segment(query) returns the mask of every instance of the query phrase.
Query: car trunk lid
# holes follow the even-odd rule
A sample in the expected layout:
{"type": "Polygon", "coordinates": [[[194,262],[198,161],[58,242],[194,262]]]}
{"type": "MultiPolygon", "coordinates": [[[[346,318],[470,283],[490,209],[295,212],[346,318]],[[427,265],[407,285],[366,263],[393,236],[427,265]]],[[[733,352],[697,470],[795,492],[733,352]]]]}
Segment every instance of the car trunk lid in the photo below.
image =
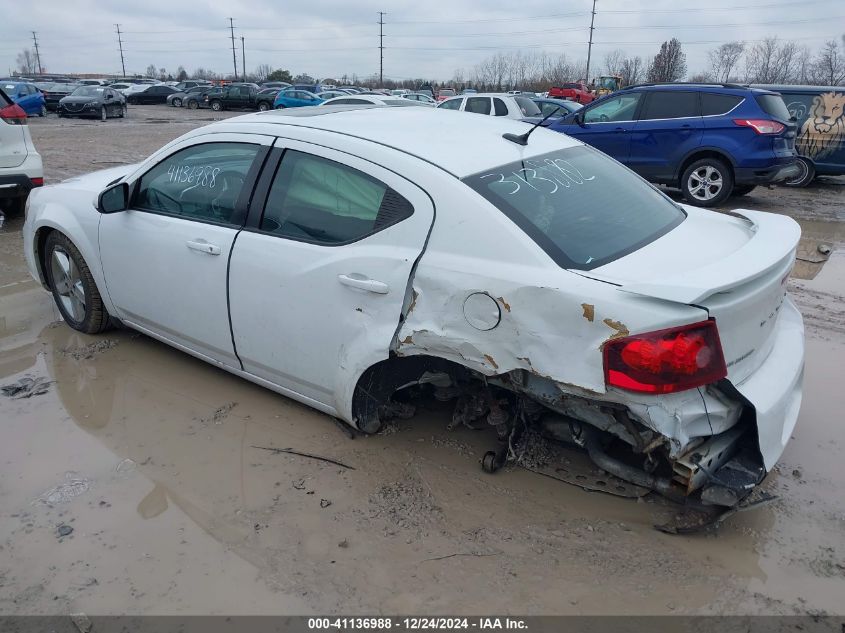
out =
{"type": "Polygon", "coordinates": [[[771,349],[776,321],[786,293],[786,282],[792,267],[801,229],[790,217],[741,209],[728,215],[685,206],[688,216],[678,227],[641,249],[592,271],[571,271],[582,275],[618,285],[622,291],[669,301],[702,307],[716,320],[730,379],[737,385],[749,376],[765,359],[771,349]]]}

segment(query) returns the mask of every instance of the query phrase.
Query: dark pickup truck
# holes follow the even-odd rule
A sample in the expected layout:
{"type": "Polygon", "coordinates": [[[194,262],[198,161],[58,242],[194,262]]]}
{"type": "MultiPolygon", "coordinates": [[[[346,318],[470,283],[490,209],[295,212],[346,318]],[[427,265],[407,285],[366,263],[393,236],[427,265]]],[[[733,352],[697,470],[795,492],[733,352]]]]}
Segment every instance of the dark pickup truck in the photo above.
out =
{"type": "Polygon", "coordinates": [[[273,109],[274,94],[259,94],[261,89],[256,84],[233,84],[208,92],[204,97],[204,102],[214,111],[244,109],[264,111],[273,109]]]}

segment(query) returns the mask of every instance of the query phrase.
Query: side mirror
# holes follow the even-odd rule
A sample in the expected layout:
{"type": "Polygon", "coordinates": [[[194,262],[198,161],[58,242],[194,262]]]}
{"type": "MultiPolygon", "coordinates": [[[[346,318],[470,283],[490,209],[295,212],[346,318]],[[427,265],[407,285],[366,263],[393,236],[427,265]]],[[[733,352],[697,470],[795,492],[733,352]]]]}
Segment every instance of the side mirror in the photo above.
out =
{"type": "Polygon", "coordinates": [[[19,97],[17,98],[23,98],[27,96],[27,93],[25,92],[19,92],[17,96],[19,97]]]}
{"type": "Polygon", "coordinates": [[[107,214],[125,211],[129,205],[129,184],[125,183],[118,183],[107,188],[99,195],[97,208],[100,213],[107,214]]]}
{"type": "Polygon", "coordinates": [[[574,117],[574,122],[578,125],[582,127],[586,126],[585,125],[584,116],[583,112],[577,112],[574,117]]]}
{"type": "Polygon", "coordinates": [[[107,94],[105,97],[106,100],[112,100],[113,98],[114,97],[110,94],[107,94]]]}

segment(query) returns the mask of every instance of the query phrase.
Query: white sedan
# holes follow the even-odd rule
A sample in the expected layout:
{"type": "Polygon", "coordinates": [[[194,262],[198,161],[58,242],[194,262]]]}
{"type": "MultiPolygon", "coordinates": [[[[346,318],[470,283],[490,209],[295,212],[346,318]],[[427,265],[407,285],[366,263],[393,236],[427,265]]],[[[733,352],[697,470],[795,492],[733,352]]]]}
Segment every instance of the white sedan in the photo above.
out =
{"type": "Polygon", "coordinates": [[[530,117],[541,117],[541,112],[537,105],[528,97],[517,94],[486,93],[471,93],[449,98],[437,104],[438,109],[459,111],[499,117],[505,117],[519,120],[530,117]]]}
{"type": "Polygon", "coordinates": [[[388,95],[360,95],[350,95],[340,96],[328,99],[319,105],[322,106],[353,105],[359,106],[363,105],[404,107],[407,106],[429,106],[433,104],[412,101],[401,97],[396,97],[388,95]]]}
{"type": "MultiPolygon", "coordinates": [[[[802,318],[785,291],[801,231],[789,217],[743,210],[727,215],[678,204],[605,155],[571,138],[541,129],[503,118],[450,114],[423,108],[365,108],[340,111],[306,108],[239,116],[188,132],[137,165],[98,172],[32,191],[23,230],[30,273],[51,292],[67,325],[85,333],[98,333],[116,321],[370,433],[379,430],[398,392],[414,385],[456,402],[455,420],[493,424],[503,440],[533,425],[582,446],[604,471],[672,498],[724,510],[738,505],[777,462],[796,424],[802,391],[804,340],[802,318]]],[[[502,450],[484,463],[492,470],[503,458],[502,450]]]]}

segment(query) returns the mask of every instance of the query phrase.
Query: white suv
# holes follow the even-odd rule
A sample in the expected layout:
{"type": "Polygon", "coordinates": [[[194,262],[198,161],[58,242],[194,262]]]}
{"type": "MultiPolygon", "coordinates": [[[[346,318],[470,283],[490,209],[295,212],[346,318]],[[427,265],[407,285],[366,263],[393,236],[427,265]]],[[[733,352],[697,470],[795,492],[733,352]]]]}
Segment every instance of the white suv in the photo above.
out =
{"type": "Polygon", "coordinates": [[[21,209],[32,188],[43,186],[43,172],[42,159],[33,145],[28,126],[26,113],[7,96],[4,92],[0,89],[0,205],[8,208],[10,200],[12,210],[21,209]]]}
{"type": "Polygon", "coordinates": [[[486,94],[468,94],[454,97],[441,102],[437,107],[441,109],[457,110],[485,115],[500,116],[514,119],[541,116],[541,112],[535,103],[528,98],[518,95],[494,93],[486,94]]]}

